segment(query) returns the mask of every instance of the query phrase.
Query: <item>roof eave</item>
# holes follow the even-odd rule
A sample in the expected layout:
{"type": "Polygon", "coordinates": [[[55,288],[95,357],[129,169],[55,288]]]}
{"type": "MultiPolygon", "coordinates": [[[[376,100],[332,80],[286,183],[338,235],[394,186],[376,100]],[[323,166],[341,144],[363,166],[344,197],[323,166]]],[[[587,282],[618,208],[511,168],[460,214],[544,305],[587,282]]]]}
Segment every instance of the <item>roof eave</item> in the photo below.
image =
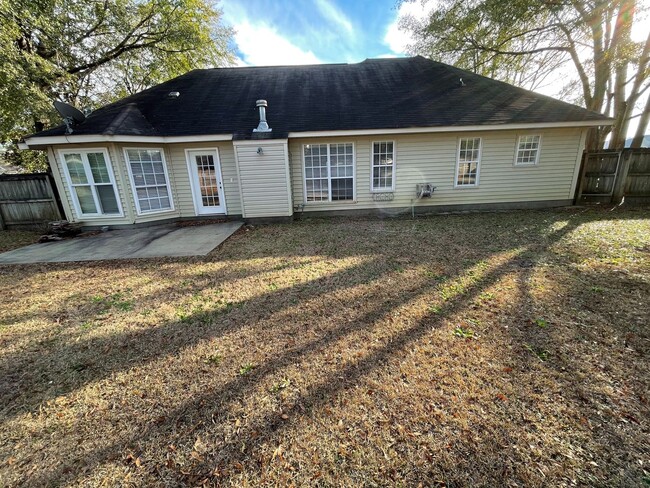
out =
{"type": "Polygon", "coordinates": [[[179,136],[150,136],[128,135],[108,135],[104,134],[90,135],[79,135],[69,134],[71,135],[27,137],[24,142],[27,149],[42,149],[50,145],[95,143],[104,142],[170,144],[177,143],[196,142],[229,141],[233,138],[232,134],[211,134],[179,136]]]}
{"type": "MultiPolygon", "coordinates": [[[[523,130],[580,127],[585,128],[612,125],[614,121],[611,117],[598,120],[530,123],[495,124],[491,125],[420,127],[341,130],[311,131],[293,131],[288,133],[289,138],[377,135],[388,134],[430,133],[449,132],[471,132],[505,130],[523,130]]],[[[133,143],[161,143],[166,144],[194,142],[233,141],[233,134],[209,134],[178,136],[109,135],[104,134],[90,135],[81,135],[69,134],[71,135],[26,137],[22,149],[43,149],[50,145],[75,144],[106,142],[133,143]]]]}
{"type": "Polygon", "coordinates": [[[322,137],[376,135],[389,134],[431,133],[450,132],[470,132],[504,130],[518,130],[583,127],[584,128],[614,125],[614,120],[609,118],[599,120],[587,121],[552,122],[536,123],[513,123],[509,124],[448,126],[426,127],[393,128],[347,130],[311,131],[295,131],[289,132],[288,138],[322,137]]]}

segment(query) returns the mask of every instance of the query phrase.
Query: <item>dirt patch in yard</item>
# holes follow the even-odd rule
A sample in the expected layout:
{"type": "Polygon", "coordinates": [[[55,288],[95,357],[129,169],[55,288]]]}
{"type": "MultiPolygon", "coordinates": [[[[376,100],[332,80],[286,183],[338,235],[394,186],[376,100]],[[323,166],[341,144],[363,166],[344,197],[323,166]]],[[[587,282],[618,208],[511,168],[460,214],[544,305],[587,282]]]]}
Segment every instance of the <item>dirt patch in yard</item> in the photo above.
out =
{"type": "Polygon", "coordinates": [[[8,251],[29,245],[38,242],[38,238],[40,237],[41,233],[31,231],[9,230],[0,231],[0,253],[8,251]]]}
{"type": "Polygon", "coordinates": [[[649,332],[650,262],[650,209],[569,210],[440,216],[413,220],[303,220],[292,224],[260,226],[236,234],[206,258],[0,267],[0,459],[0,479],[4,485],[84,484],[89,485],[383,486],[387,485],[460,486],[642,486],[650,480],[649,332]]]}

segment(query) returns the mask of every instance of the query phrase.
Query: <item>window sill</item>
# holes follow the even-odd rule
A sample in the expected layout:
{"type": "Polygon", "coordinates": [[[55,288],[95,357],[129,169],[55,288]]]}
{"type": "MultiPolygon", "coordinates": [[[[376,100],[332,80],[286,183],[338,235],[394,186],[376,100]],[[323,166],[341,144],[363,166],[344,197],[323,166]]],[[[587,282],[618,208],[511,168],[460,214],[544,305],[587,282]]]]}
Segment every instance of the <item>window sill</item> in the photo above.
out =
{"type": "Polygon", "coordinates": [[[340,204],[343,205],[356,204],[358,200],[336,200],[338,201],[334,201],[306,202],[303,204],[306,206],[329,205],[336,205],[340,204]]]}
{"type": "Polygon", "coordinates": [[[80,221],[83,220],[93,219],[94,220],[96,219],[103,220],[125,218],[124,212],[119,214],[78,214],[77,216],[80,221]]]}
{"type": "Polygon", "coordinates": [[[156,211],[136,212],[137,217],[141,217],[154,216],[169,214],[178,213],[177,209],[172,209],[158,210],[156,211]]]}

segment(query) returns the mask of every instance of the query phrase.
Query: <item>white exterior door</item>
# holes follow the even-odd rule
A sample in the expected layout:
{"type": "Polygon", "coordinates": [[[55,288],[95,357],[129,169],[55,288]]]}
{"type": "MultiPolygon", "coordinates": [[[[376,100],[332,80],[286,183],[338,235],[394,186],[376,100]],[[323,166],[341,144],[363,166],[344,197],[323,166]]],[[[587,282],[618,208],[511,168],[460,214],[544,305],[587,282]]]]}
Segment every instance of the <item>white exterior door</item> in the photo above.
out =
{"type": "Polygon", "coordinates": [[[190,176],[193,198],[197,215],[218,214],[224,214],[226,210],[218,151],[206,149],[207,150],[186,150],[190,176]]]}

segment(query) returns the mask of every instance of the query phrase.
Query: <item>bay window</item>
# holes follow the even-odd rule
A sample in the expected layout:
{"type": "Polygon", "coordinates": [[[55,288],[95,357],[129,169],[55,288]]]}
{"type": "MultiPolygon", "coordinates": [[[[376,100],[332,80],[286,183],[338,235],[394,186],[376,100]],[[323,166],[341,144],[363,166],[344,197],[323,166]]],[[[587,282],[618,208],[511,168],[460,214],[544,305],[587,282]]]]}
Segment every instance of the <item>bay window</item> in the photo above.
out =
{"type": "Polygon", "coordinates": [[[82,149],[78,150],[61,151],[61,157],[65,175],[70,188],[73,205],[79,216],[121,216],[122,212],[113,172],[107,151],[103,149],[82,149]]]}

